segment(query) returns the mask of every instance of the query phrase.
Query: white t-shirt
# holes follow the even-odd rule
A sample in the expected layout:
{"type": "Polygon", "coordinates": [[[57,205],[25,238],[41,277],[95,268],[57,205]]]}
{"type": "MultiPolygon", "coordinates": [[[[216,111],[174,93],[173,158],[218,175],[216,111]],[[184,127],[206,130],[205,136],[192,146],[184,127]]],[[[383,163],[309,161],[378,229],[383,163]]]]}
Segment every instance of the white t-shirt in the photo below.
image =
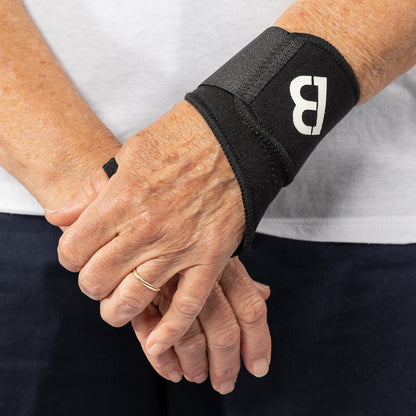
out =
{"type": "MultiPolygon", "coordinates": [[[[119,2],[112,0],[75,0],[62,2],[51,0],[25,0],[25,5],[61,63],[90,106],[121,141],[151,123],[267,27],[291,4],[294,0],[139,0],[126,0],[119,2]]],[[[408,243],[416,241],[416,68],[392,84],[369,103],[353,110],[317,148],[292,184],[281,192],[269,209],[258,230],[273,235],[307,240],[384,243],[408,243]]],[[[31,195],[4,170],[0,170],[0,212],[43,214],[42,209],[31,195]]]]}

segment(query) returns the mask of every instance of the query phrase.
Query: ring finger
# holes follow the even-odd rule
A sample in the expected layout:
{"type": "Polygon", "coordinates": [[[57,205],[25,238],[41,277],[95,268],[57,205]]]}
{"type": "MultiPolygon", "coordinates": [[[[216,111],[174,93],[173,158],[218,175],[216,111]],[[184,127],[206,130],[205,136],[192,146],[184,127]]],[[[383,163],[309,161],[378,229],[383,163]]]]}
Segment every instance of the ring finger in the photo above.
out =
{"type": "Polygon", "coordinates": [[[144,310],[148,304],[152,301],[157,292],[151,289],[151,287],[157,289],[164,285],[170,278],[176,274],[176,270],[170,268],[168,264],[157,259],[153,259],[139,266],[135,269],[137,272],[130,272],[107,297],[101,300],[100,309],[102,319],[111,325],[117,327],[125,325],[144,310]]]}

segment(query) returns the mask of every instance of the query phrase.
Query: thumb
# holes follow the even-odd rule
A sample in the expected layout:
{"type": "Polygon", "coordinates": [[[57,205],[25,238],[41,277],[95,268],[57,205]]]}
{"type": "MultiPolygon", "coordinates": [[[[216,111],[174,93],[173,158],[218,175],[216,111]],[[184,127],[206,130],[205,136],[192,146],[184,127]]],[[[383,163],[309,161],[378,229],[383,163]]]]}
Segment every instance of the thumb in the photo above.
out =
{"type": "Polygon", "coordinates": [[[60,227],[72,225],[89,205],[96,198],[100,191],[109,180],[108,176],[102,168],[100,168],[86,179],[82,184],[80,188],[72,198],[50,209],[45,209],[45,216],[48,222],[56,226],[60,226],[60,227]]]}

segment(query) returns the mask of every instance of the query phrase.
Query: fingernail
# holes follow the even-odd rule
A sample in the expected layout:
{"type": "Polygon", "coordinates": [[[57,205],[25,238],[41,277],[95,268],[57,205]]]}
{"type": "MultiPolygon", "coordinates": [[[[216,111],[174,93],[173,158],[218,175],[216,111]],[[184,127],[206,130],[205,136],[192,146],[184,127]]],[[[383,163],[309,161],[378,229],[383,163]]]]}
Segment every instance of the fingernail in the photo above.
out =
{"type": "Polygon", "coordinates": [[[234,389],[235,383],[233,382],[228,382],[221,385],[220,386],[218,390],[220,394],[224,395],[229,393],[233,391],[234,389]]]}
{"type": "Polygon", "coordinates": [[[63,210],[69,206],[71,202],[71,200],[67,200],[65,201],[51,209],[46,209],[44,210],[48,213],[55,213],[59,211],[63,210]]]}
{"type": "Polygon", "coordinates": [[[253,363],[253,374],[257,377],[263,377],[268,373],[269,369],[269,363],[267,359],[266,358],[262,358],[257,360],[253,363]]]}
{"type": "Polygon", "coordinates": [[[194,378],[194,382],[198,384],[200,384],[204,382],[207,378],[207,374],[205,373],[203,374],[202,374],[194,378]]]}
{"type": "Polygon", "coordinates": [[[171,372],[168,376],[171,381],[175,383],[177,383],[182,379],[182,375],[178,370],[171,372]]]}
{"type": "Polygon", "coordinates": [[[164,344],[159,343],[155,343],[148,349],[148,353],[155,356],[159,355],[166,351],[168,348],[168,346],[164,344]]]}

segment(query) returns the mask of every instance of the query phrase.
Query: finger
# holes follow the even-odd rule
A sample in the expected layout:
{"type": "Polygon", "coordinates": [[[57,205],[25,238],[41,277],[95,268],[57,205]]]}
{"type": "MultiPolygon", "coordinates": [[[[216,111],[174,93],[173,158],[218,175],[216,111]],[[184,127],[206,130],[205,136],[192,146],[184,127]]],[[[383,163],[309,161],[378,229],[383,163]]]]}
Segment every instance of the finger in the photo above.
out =
{"type": "MultiPolygon", "coordinates": [[[[89,205],[82,211],[77,220],[64,232],[59,241],[58,250],[59,261],[63,267],[71,271],[76,272],[82,269],[85,265],[96,252],[107,244],[115,237],[119,235],[119,226],[126,220],[123,216],[125,206],[128,204],[127,199],[118,198],[118,191],[125,195],[124,189],[126,186],[116,173],[112,178],[112,186],[102,186],[101,191],[89,205]]],[[[126,239],[130,239],[132,246],[140,244],[143,231],[138,232],[135,228],[126,239]]]]}
{"type": "Polygon", "coordinates": [[[91,202],[96,198],[100,191],[108,181],[109,179],[103,169],[99,169],[87,178],[82,184],[78,192],[69,200],[64,202],[56,207],[45,210],[45,218],[52,224],[58,226],[67,226],[72,225],[91,202]]]}
{"type": "Polygon", "coordinates": [[[216,284],[199,315],[199,319],[207,340],[207,346],[210,378],[213,388],[222,394],[229,394],[234,388],[235,384],[240,368],[240,330],[235,316],[220,286],[216,284]]]}
{"type": "Polygon", "coordinates": [[[173,349],[169,349],[159,356],[154,356],[148,355],[145,347],[148,336],[152,330],[160,320],[161,316],[158,310],[154,305],[149,304],[143,312],[132,320],[132,327],[150,363],[157,372],[163,377],[176,383],[180,381],[182,377],[182,373],[178,359],[173,349]]]}
{"type": "Polygon", "coordinates": [[[112,226],[107,219],[105,214],[95,210],[94,203],[97,199],[95,199],[80,215],[77,220],[65,230],[59,240],[58,249],[58,258],[61,265],[68,270],[72,272],[79,272],[99,249],[106,245],[118,235],[117,229],[112,226]],[[95,230],[89,229],[85,225],[89,218],[93,218],[95,223],[95,230]]]}
{"type": "Polygon", "coordinates": [[[252,281],[255,286],[264,300],[266,301],[270,296],[271,295],[271,291],[270,287],[260,282],[256,281],[252,279],[252,281]]]}
{"type": "MultiPolygon", "coordinates": [[[[147,287],[131,272],[126,276],[110,294],[101,301],[100,309],[103,320],[113,326],[118,327],[125,325],[134,317],[142,312],[153,299],[157,292],[152,291],[147,287]]],[[[155,259],[142,264],[137,269],[138,273],[144,280],[157,288],[161,287],[172,277],[176,274],[176,269],[171,268],[168,263],[161,262],[160,259],[155,259]]]]}
{"type": "MultiPolygon", "coordinates": [[[[189,381],[199,383],[204,382],[208,376],[208,362],[206,352],[206,339],[198,319],[195,319],[187,333],[174,345],[174,349],[178,358],[185,378],[189,381]]],[[[177,278],[172,278],[162,288],[162,295],[157,298],[158,308],[162,315],[166,313],[170,305],[173,296],[177,288],[177,278]]]]}
{"type": "Polygon", "coordinates": [[[180,270],[178,264],[181,257],[172,255],[163,255],[156,257],[161,251],[161,247],[156,245],[145,249],[132,243],[130,239],[124,236],[118,235],[107,244],[96,252],[81,269],[79,273],[79,285],[83,293],[95,300],[101,300],[110,294],[120,283],[127,275],[140,265],[141,273],[146,281],[150,282],[154,282],[158,281],[161,285],[180,270]]]}
{"type": "Polygon", "coordinates": [[[184,375],[188,381],[200,384],[206,380],[208,376],[207,342],[205,335],[198,319],[196,319],[182,338],[174,345],[174,349],[177,355],[184,375]]]}
{"type": "Polygon", "coordinates": [[[138,197],[125,182],[125,176],[116,175],[111,178],[111,186],[104,186],[101,191],[85,210],[81,213],[78,219],[66,230],[59,240],[58,255],[61,265],[67,269],[74,272],[80,271],[92,258],[96,254],[116,237],[118,237],[112,249],[100,253],[101,263],[105,265],[112,262],[112,258],[124,258],[129,253],[136,257],[138,252],[145,247],[147,252],[151,250],[156,251],[156,246],[160,241],[160,228],[149,216],[148,212],[144,208],[135,212],[134,217],[134,227],[128,222],[133,220],[126,217],[128,209],[138,197]]]}
{"type": "Polygon", "coordinates": [[[267,298],[270,293],[270,289],[262,288],[262,292],[259,291],[255,282],[251,279],[242,263],[237,259],[232,259],[227,265],[223,272],[220,280],[220,284],[236,316],[241,329],[241,352],[244,363],[249,372],[258,377],[262,377],[267,374],[269,367],[271,356],[271,337],[267,322],[267,308],[265,302],[265,297],[267,298]]]}
{"type": "Polygon", "coordinates": [[[172,299],[172,302],[167,312],[149,337],[148,342],[148,350],[150,354],[158,355],[178,342],[181,337],[186,333],[197,316],[200,312],[208,297],[217,278],[217,273],[205,266],[195,266],[182,273],[179,281],[177,290],[172,299]]]}

